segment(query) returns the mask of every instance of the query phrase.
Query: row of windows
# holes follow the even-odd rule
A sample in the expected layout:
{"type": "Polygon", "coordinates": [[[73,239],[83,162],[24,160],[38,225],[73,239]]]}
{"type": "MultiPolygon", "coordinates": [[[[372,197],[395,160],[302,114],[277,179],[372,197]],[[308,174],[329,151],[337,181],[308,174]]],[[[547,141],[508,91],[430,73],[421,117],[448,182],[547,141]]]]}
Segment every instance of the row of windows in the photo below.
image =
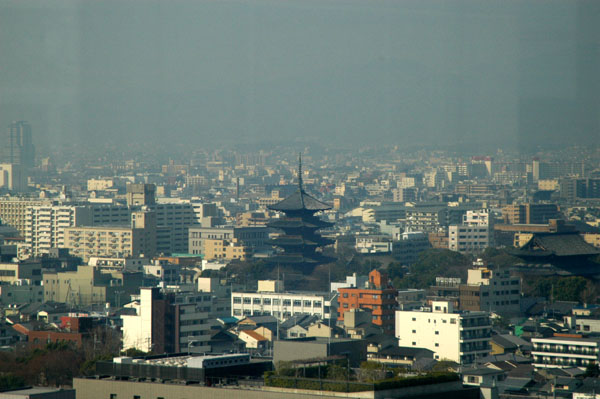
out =
{"type": "MultiPolygon", "coordinates": [[[[381,296],[381,299],[393,299],[395,295],[391,294],[381,294],[383,295],[377,294],[367,294],[359,293],[358,296],[360,298],[365,298],[380,299],[381,296]]],[[[342,297],[344,298],[348,298],[350,294],[346,293],[343,293],[342,297]]],[[[357,294],[352,293],[354,294],[351,294],[351,297],[357,297],[357,294]]]]}
{"type": "MultiPolygon", "coordinates": [[[[271,315],[278,318],[280,317],[285,319],[291,317],[292,315],[296,316],[303,315],[309,315],[313,313],[306,312],[297,312],[299,311],[293,312],[287,311],[283,312],[275,311],[271,312],[271,311],[261,311],[246,309],[243,310],[239,309],[233,309],[233,316],[240,316],[244,315],[247,316],[251,315],[256,316],[267,315],[271,315]]],[[[321,314],[318,312],[313,314],[320,316],[321,314]]]]}
{"type": "MultiPolygon", "coordinates": [[[[456,318],[450,318],[450,324],[456,324],[456,318]]],[[[442,323],[447,323],[447,321],[446,319],[442,319],[442,323]]],[[[415,316],[414,318],[413,316],[412,321],[416,321],[417,320],[415,316]]],[[[434,323],[437,323],[437,319],[434,319],[434,323]]],[[[431,319],[428,319],[428,322],[431,323],[431,319]]]]}
{"type": "Polygon", "coordinates": [[[243,299],[240,297],[233,297],[233,304],[241,304],[243,301],[243,304],[268,305],[272,305],[277,306],[281,304],[284,306],[292,306],[292,301],[294,306],[301,307],[299,306],[310,307],[322,307],[322,301],[314,300],[316,301],[306,300],[295,300],[285,299],[281,300],[276,298],[275,299],[267,298],[256,298],[244,297],[243,299]]]}

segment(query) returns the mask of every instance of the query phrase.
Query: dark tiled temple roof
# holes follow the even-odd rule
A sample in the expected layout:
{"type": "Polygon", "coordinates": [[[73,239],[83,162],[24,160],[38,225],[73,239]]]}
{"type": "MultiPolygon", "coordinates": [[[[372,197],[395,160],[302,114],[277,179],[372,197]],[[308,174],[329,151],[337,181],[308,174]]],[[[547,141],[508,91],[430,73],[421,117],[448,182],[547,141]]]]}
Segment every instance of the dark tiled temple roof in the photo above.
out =
{"type": "Polygon", "coordinates": [[[577,232],[570,232],[568,233],[540,233],[534,234],[530,241],[517,250],[511,251],[515,256],[536,257],[542,257],[555,256],[559,257],[572,256],[592,256],[600,254],[599,250],[585,241],[577,232]]]}
{"type": "Polygon", "coordinates": [[[268,209],[278,211],[297,211],[301,210],[318,211],[330,210],[333,206],[320,201],[308,194],[300,187],[296,192],[278,203],[267,207],[268,209]]]}
{"type": "Polygon", "coordinates": [[[287,218],[285,219],[275,219],[267,223],[268,227],[283,229],[287,228],[290,229],[297,228],[295,229],[304,228],[311,229],[315,229],[332,226],[333,223],[322,221],[319,219],[312,221],[304,221],[300,218],[287,218]]]}
{"type": "Polygon", "coordinates": [[[281,236],[269,241],[272,245],[283,246],[316,246],[319,245],[315,242],[304,238],[300,236],[281,236]]]}

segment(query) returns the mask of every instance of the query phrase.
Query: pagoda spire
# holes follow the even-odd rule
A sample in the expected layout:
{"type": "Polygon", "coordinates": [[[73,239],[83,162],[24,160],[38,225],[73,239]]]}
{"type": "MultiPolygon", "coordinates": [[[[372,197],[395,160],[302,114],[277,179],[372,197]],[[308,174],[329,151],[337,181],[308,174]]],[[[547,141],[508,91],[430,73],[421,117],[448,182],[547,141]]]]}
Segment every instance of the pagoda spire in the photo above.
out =
{"type": "Polygon", "coordinates": [[[302,168],[302,161],[301,152],[299,152],[298,176],[298,180],[299,190],[300,194],[301,204],[304,209],[305,206],[303,192],[302,168]]]}
{"type": "Polygon", "coordinates": [[[298,183],[300,191],[304,190],[303,189],[302,170],[302,161],[301,152],[299,152],[298,171],[298,183]]]}

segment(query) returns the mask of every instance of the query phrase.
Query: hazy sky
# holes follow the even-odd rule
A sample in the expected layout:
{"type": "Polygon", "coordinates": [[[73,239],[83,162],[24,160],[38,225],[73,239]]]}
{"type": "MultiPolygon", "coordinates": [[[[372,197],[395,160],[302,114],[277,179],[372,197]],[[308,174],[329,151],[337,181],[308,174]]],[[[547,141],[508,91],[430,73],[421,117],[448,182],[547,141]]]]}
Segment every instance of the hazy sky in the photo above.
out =
{"type": "Polygon", "coordinates": [[[37,143],[53,140],[100,144],[103,140],[153,140],[161,144],[176,141],[199,145],[215,142],[279,141],[299,137],[360,145],[377,142],[396,144],[465,143],[472,146],[489,143],[530,144],[600,143],[600,1],[552,0],[212,0],[167,1],[131,0],[42,1],[0,0],[0,129],[17,118],[31,121],[37,143]]]}

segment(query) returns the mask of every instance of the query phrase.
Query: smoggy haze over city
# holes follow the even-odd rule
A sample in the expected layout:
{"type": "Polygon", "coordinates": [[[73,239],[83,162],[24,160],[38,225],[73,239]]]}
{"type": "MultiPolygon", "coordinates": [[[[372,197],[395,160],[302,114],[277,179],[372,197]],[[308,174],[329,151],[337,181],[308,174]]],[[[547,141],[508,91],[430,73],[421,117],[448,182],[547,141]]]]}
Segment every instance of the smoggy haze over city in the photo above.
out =
{"type": "Polygon", "coordinates": [[[0,126],[6,126],[13,120],[29,120],[38,144],[75,142],[101,144],[105,142],[147,140],[158,144],[178,142],[197,145],[303,140],[350,146],[379,143],[405,144],[530,147],[598,143],[600,120],[600,1],[476,1],[438,0],[372,1],[361,0],[133,1],[5,1],[0,1],[0,126]]]}

